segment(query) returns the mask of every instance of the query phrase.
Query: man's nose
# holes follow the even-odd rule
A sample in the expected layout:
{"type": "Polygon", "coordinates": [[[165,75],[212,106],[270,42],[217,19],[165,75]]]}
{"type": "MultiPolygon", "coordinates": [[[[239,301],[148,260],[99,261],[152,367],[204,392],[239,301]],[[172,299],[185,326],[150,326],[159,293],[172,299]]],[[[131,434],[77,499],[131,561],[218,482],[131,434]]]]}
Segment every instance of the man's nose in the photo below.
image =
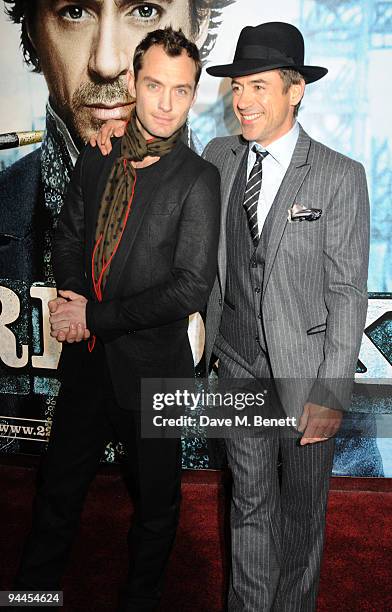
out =
{"type": "Polygon", "coordinates": [[[172,94],[169,88],[164,88],[161,94],[159,101],[159,107],[162,111],[166,112],[170,112],[172,109],[172,94]]]}
{"type": "Polygon", "coordinates": [[[237,101],[237,107],[241,109],[245,109],[251,106],[253,99],[251,93],[251,91],[244,87],[240,94],[237,101]]]}
{"type": "Polygon", "coordinates": [[[119,29],[113,21],[103,19],[97,31],[96,38],[92,47],[89,64],[89,71],[97,78],[101,80],[115,80],[120,74],[125,74],[129,67],[130,63],[130,57],[127,51],[124,47],[124,41],[126,37],[122,36],[119,29]]]}

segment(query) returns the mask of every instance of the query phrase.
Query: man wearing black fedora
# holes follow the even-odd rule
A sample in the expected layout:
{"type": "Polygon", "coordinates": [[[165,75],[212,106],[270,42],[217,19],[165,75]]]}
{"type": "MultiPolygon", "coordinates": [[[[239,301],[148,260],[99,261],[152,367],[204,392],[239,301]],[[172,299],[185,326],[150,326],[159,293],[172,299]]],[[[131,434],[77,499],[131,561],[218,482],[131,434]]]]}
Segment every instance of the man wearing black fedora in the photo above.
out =
{"type": "Polygon", "coordinates": [[[284,411],[295,416],[297,427],[289,432],[226,439],[226,446],[233,482],[231,517],[232,563],[228,610],[302,612],[315,610],[323,544],[326,506],[334,448],[334,438],[349,400],[367,311],[367,277],[369,234],[369,208],[365,174],[362,165],[311,139],[295,119],[306,85],[326,76],[327,68],[304,65],[304,42],[300,31],[291,24],[274,22],[242,29],[232,64],[206,68],[212,76],[232,78],[233,108],[241,126],[242,135],[215,139],[205,149],[204,157],[217,166],[221,175],[222,209],[217,278],[208,303],[206,329],[206,356],[209,363],[212,354],[219,358],[218,373],[222,379],[274,379],[284,411]],[[278,477],[278,456],[281,462],[281,483],[278,477]]]}

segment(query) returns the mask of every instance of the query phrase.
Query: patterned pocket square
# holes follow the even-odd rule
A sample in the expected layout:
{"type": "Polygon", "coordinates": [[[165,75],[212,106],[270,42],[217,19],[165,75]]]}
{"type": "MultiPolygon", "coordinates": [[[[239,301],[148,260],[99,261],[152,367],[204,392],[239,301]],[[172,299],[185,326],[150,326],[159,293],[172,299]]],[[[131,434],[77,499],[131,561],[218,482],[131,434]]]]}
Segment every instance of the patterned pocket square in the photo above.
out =
{"type": "Polygon", "coordinates": [[[306,208],[302,205],[297,203],[288,209],[288,222],[300,222],[305,220],[308,221],[314,221],[320,218],[322,214],[322,210],[314,208],[306,208]]]}

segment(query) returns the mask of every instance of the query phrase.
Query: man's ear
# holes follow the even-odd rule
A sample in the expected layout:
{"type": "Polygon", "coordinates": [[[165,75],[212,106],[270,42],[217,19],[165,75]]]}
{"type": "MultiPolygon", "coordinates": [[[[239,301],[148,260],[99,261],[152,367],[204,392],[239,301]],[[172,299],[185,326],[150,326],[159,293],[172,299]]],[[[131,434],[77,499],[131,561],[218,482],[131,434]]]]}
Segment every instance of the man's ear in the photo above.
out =
{"type": "Polygon", "coordinates": [[[210,19],[211,15],[211,10],[206,8],[200,18],[197,36],[194,42],[198,48],[198,50],[202,48],[206,40],[208,35],[210,19]]]}
{"type": "Polygon", "coordinates": [[[292,84],[290,88],[290,104],[294,106],[296,106],[302,99],[304,95],[305,87],[305,82],[302,78],[299,84],[292,84]]]}
{"type": "Polygon", "coordinates": [[[128,90],[130,94],[133,98],[136,98],[136,93],[135,80],[134,73],[130,70],[128,70],[126,74],[126,78],[128,90]]]}

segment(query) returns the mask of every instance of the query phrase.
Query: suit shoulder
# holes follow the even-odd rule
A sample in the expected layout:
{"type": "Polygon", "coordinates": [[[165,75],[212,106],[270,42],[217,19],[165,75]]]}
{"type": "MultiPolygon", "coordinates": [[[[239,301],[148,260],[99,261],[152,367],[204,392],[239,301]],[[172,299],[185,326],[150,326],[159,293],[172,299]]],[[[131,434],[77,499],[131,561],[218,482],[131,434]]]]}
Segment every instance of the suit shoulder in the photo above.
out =
{"type": "Polygon", "coordinates": [[[243,147],[245,142],[239,134],[234,136],[218,137],[210,141],[204,150],[203,155],[204,158],[214,164],[219,170],[223,169],[226,160],[229,152],[233,150],[233,151],[243,147]]]}
{"type": "Polygon", "coordinates": [[[192,169],[193,174],[199,175],[205,172],[212,174],[218,174],[217,169],[214,164],[199,155],[194,151],[187,146],[183,145],[182,153],[183,157],[183,161],[189,164],[192,169]]]}
{"type": "Polygon", "coordinates": [[[341,172],[345,173],[349,171],[360,172],[364,172],[364,168],[362,163],[344,154],[337,151],[318,141],[311,139],[311,153],[314,159],[318,158],[323,160],[325,164],[328,164],[332,172],[341,172]]]}
{"type": "Polygon", "coordinates": [[[232,136],[217,137],[211,140],[206,146],[204,150],[203,157],[207,154],[211,154],[227,150],[236,147],[244,142],[240,135],[236,135],[232,136]]]}

